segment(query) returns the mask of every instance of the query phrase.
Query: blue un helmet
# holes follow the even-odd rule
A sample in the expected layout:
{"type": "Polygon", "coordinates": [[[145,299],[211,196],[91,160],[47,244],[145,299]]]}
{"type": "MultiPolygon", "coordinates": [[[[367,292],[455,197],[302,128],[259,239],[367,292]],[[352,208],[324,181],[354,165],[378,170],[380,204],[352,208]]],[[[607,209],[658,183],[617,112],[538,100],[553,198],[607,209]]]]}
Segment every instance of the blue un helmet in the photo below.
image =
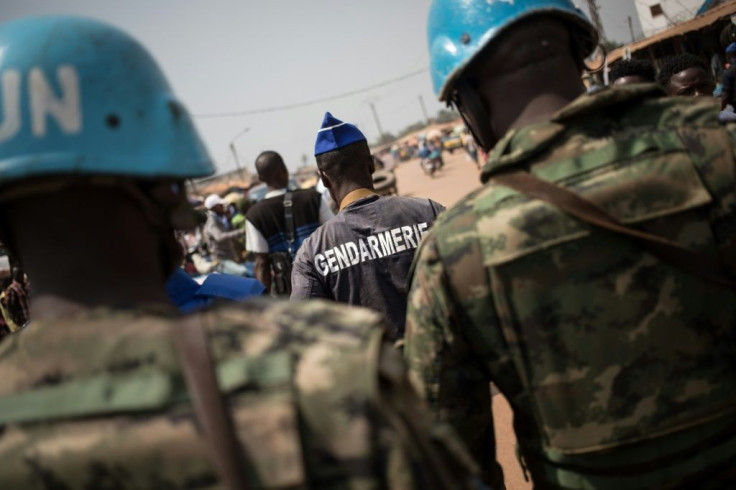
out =
{"type": "Polygon", "coordinates": [[[546,14],[559,16],[580,28],[579,44],[582,56],[586,57],[593,52],[598,41],[597,31],[582,11],[569,0],[434,0],[430,11],[428,23],[428,37],[430,53],[431,74],[434,90],[440,101],[450,102],[454,84],[463,71],[481,50],[507,28],[519,21],[533,15],[546,14]]]}
{"type": "Polygon", "coordinates": [[[111,175],[142,179],[181,179],[205,176],[214,173],[214,168],[186,110],[176,98],[156,63],[143,46],[122,31],[98,21],[71,17],[41,17],[17,20],[0,25],[0,88],[3,114],[0,118],[0,182],[4,184],[22,179],[49,176],[111,175]]]}

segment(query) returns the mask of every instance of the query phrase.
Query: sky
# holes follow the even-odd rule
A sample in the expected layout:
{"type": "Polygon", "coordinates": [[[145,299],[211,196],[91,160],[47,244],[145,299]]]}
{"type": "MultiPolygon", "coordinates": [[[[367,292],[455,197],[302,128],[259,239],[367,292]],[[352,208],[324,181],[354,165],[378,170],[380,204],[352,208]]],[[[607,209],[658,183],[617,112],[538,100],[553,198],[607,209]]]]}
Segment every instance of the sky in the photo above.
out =
{"type": "MultiPolygon", "coordinates": [[[[346,0],[3,0],[0,22],[24,16],[55,14],[83,15],[111,23],[133,35],[146,46],[159,63],[179,98],[194,117],[195,123],[220,173],[236,168],[229,145],[234,142],[240,162],[252,171],[255,157],[266,149],[280,152],[291,169],[313,162],[314,139],[325,112],[357,125],[372,142],[380,135],[370,107],[372,103],[384,132],[394,132],[423,119],[420,96],[431,118],[444,106],[437,102],[429,80],[426,28],[430,0],[373,0],[361,2],[346,0]],[[361,93],[292,110],[232,117],[203,117],[207,115],[249,111],[298,104],[352,92],[404,77],[405,79],[361,93]]],[[[630,39],[627,16],[634,17],[635,36],[642,34],[633,0],[598,0],[607,37],[624,42],[630,39]]]]}

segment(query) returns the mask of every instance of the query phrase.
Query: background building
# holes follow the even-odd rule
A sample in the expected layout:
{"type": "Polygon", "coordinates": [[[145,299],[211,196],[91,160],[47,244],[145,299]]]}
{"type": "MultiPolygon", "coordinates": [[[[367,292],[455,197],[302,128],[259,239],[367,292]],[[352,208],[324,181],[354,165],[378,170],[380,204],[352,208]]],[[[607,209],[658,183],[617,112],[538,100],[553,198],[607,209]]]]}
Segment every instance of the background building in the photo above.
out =
{"type": "Polygon", "coordinates": [[[690,19],[694,18],[703,4],[703,0],[636,0],[635,2],[638,15],[645,38],[651,36],[690,19]]]}

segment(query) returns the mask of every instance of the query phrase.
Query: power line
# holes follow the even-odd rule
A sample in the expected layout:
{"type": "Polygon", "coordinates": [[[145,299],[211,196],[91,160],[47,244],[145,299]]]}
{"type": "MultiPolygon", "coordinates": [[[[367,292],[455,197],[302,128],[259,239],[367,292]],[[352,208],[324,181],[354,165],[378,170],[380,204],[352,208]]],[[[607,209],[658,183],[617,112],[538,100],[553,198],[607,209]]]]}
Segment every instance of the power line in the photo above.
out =
{"type": "Polygon", "coordinates": [[[277,112],[289,110],[308,106],[360,94],[405,80],[421,74],[428,71],[428,66],[401,76],[366,87],[336,95],[293,104],[248,110],[244,110],[229,112],[194,114],[193,117],[204,119],[207,118],[214,118],[235,117],[277,112]]]}

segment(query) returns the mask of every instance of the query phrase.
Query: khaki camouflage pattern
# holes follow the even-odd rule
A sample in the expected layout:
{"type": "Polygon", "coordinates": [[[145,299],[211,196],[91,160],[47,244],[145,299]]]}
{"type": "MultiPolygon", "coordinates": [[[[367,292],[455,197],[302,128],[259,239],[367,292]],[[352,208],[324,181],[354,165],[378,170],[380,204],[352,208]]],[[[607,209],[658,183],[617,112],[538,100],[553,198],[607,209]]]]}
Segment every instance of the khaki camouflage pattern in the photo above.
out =
{"type": "Polygon", "coordinates": [[[492,380],[509,400],[515,413],[515,426],[523,459],[538,486],[545,488],[606,489],[671,488],[693,477],[700,489],[708,483],[736,489],[735,476],[723,486],[714,475],[735,463],[736,449],[736,293],[662,262],[630,239],[590,227],[549,205],[493,183],[493,174],[502,169],[522,169],[581,194],[627,224],[721,259],[727,271],[736,276],[736,180],[734,160],[735,128],[717,123],[717,101],[662,97],[659,87],[641,85],[582,96],[547,122],[512,131],[493,149],[483,173],[484,185],[441,216],[417,255],[409,303],[405,351],[412,379],[439,418],[452,423],[485,469],[487,480],[495,479],[493,430],[488,383],[492,380]]]}
{"type": "MultiPolygon", "coordinates": [[[[207,330],[221,388],[225,393],[245,455],[244,467],[251,489],[401,489],[436,488],[437,468],[449,475],[459,488],[469,488],[474,464],[448,429],[429,422],[408,385],[401,356],[383,342],[383,325],[375,313],[314,301],[307,303],[276,303],[258,300],[242,306],[232,306],[201,314],[207,330]]],[[[177,322],[174,313],[97,310],[60,322],[34,321],[32,327],[1,342],[0,354],[0,489],[220,489],[221,484],[208,458],[188,396],[171,333],[177,322]]]]}

